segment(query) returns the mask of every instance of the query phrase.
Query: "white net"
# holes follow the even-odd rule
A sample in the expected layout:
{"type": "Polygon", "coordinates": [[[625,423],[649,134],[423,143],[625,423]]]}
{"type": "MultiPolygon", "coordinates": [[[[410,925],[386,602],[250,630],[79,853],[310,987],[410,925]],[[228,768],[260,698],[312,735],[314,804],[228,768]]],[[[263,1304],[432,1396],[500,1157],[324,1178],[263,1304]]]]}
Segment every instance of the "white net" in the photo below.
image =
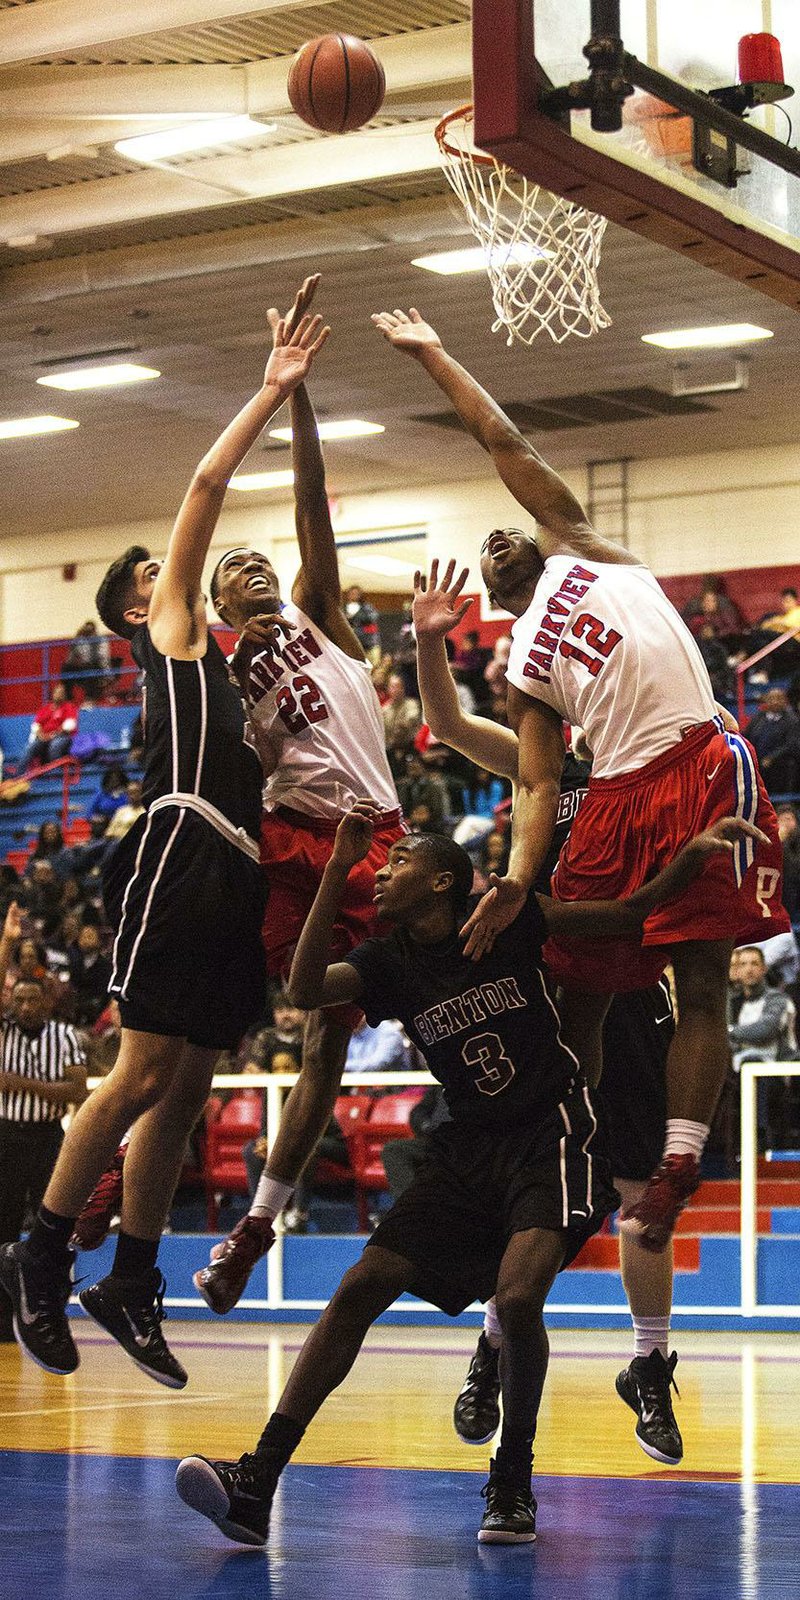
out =
{"type": "Polygon", "coordinates": [[[598,267],[606,219],[560,199],[485,153],[474,150],[472,106],[446,117],[436,131],[446,176],[465,209],[472,231],[483,248],[496,316],[492,331],[507,330],[509,346],[515,339],[529,346],[544,328],[557,344],[572,334],[587,338],[612,322],[599,300],[598,267]]]}

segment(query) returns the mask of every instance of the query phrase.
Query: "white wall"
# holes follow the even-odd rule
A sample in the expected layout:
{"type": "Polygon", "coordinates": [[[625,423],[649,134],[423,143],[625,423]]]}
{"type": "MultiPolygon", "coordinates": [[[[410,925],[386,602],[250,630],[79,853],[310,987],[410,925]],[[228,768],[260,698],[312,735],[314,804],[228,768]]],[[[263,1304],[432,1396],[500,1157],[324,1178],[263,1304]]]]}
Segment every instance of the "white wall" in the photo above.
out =
{"type": "MultiPolygon", "coordinates": [[[[777,447],[741,452],[633,462],[630,471],[630,545],[661,575],[800,563],[800,449],[777,447]]],[[[6,540],[0,547],[0,643],[72,634],[79,624],[93,613],[94,592],[109,561],[129,543],[142,542],[156,554],[163,553],[169,529],[167,522],[76,529],[32,539],[6,540]],[[61,569],[69,561],[78,564],[75,582],[64,581],[61,569]]],[[[477,554],[486,530],[499,523],[520,522],[522,513],[494,477],[469,483],[420,486],[411,491],[344,497],[335,506],[336,535],[426,525],[430,555],[452,555],[472,566],[477,584],[477,554]]],[[[288,588],[297,563],[291,502],[260,502],[243,507],[230,501],[220,520],[208,567],[231,545],[252,544],[270,554],[283,585],[288,588]]],[[[580,498],[586,498],[586,479],[581,471],[564,474],[580,498]]]]}

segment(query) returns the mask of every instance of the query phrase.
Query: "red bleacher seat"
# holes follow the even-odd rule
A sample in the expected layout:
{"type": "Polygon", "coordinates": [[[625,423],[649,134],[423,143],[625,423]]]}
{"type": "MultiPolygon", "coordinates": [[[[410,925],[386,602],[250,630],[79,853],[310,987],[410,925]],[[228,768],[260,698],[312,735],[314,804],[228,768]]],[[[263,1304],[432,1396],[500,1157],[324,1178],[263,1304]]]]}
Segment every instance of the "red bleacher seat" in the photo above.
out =
{"type": "Polygon", "coordinates": [[[219,1197],[223,1194],[248,1194],[247,1172],[242,1155],[244,1145],[260,1134],[262,1119],[262,1093],[257,1090],[247,1090],[236,1094],[215,1114],[212,1110],[211,1121],[207,1110],[203,1177],[207,1204],[207,1224],[209,1231],[215,1231],[218,1224],[219,1197]]]}
{"type": "Polygon", "coordinates": [[[370,1193],[384,1192],[389,1188],[381,1157],[384,1144],[393,1139],[413,1137],[410,1121],[411,1112],[423,1097],[425,1090],[417,1087],[382,1096],[373,1100],[367,1114],[354,1123],[351,1134],[346,1134],[355,1178],[359,1229],[366,1232],[368,1226],[368,1198],[370,1193]]]}

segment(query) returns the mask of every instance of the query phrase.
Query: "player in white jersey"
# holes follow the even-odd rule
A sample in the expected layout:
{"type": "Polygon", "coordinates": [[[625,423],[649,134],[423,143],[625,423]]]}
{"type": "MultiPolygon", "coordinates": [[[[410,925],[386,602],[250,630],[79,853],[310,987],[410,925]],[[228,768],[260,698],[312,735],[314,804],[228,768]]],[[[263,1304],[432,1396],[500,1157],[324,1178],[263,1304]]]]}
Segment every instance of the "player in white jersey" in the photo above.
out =
{"type": "MultiPolygon", "coordinates": [[[[405,829],[386,754],[383,722],[368,662],[344,614],[335,545],[325,486],[324,465],[313,408],[303,387],[291,407],[297,534],[302,562],[288,602],[282,602],[275,570],[263,554],[243,548],[225,554],[214,572],[210,593],[219,617],[241,635],[233,660],[265,774],[261,853],[269,890],[263,934],[270,974],[287,977],[294,950],[333,848],[337,826],[359,798],[373,798],[379,814],[371,851],[350,878],[333,937],[338,960],[375,932],[374,876],[405,829]]],[[[360,1007],[345,1006],[311,1014],[305,1034],[302,1075],[287,1099],[280,1131],[249,1213],[194,1279],[210,1308],[223,1315],[237,1303],[254,1263],[273,1243],[272,1221],[285,1204],[331,1117],[352,1030],[361,1015],[360,1007]]]]}
{"type": "Polygon", "coordinates": [[[502,482],[537,523],[536,534],[496,528],[483,543],[480,568],[488,589],[516,618],[509,664],[508,718],[519,737],[519,781],[508,873],[493,884],[466,926],[467,951],[478,958],[519,913],[544,859],[555,823],[564,750],[563,721],[583,726],[596,761],[588,793],[553,876],[553,894],[564,899],[627,895],[652,876],[693,832],[733,809],[768,835],[770,846],[740,845],[731,864],[712,864],[686,894],[647,920],[642,950],[623,942],[616,948],[549,942],[545,957],[560,979],[564,1031],[595,1082],[602,1066],[600,1028],[613,991],[649,986],[670,960],[675,973],[679,1020],[669,1058],[667,1136],[661,1165],[622,1223],[653,1250],[664,1250],[682,1206],[699,1183],[699,1161],[728,1064],[725,1004],[728,965],[732,946],[786,927],[780,896],[782,860],[776,821],[750,746],[736,733],[722,731],[707,673],[694,641],[666,600],[652,574],[624,547],[595,533],[577,499],[470,374],[445,352],[434,329],[413,312],[380,313],[372,320],[390,342],[416,358],[451,401],[465,426],[491,456],[502,482]]]}

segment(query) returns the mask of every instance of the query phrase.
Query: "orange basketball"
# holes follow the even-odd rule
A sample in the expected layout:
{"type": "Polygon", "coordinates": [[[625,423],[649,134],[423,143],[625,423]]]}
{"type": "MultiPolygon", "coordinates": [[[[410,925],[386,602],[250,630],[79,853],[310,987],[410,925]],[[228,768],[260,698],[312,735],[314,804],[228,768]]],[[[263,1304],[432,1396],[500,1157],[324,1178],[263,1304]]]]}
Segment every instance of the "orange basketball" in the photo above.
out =
{"type": "Polygon", "coordinates": [[[345,34],[329,34],[309,40],[297,53],[291,65],[288,78],[288,96],[294,110],[309,126],[331,133],[341,133],[359,128],[376,115],[383,101],[385,90],[385,77],[382,65],[370,47],[359,38],[345,34]]]}

